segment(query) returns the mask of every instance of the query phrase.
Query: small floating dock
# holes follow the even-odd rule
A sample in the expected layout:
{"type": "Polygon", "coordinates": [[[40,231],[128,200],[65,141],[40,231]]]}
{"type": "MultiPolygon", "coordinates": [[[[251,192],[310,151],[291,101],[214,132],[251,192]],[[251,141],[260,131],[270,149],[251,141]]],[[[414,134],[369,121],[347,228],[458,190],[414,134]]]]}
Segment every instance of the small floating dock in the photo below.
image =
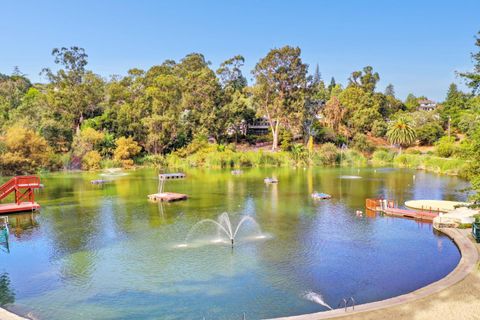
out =
{"type": "Polygon", "coordinates": [[[187,176],[183,173],[170,173],[168,174],[159,174],[159,182],[158,193],[148,195],[148,199],[152,201],[172,202],[174,201],[185,200],[189,197],[185,194],[176,193],[170,192],[164,192],[164,186],[166,180],[184,179],[187,176]]]}
{"type": "Polygon", "coordinates": [[[278,179],[276,178],[272,178],[274,177],[270,178],[268,177],[264,179],[264,182],[267,184],[276,184],[278,183],[278,179]]]}
{"type": "Polygon", "coordinates": [[[0,214],[15,213],[17,212],[32,211],[40,209],[40,205],[34,201],[34,190],[41,188],[40,178],[36,176],[18,176],[11,179],[2,185],[0,187],[0,201],[13,193],[15,197],[15,202],[13,203],[0,204],[0,214]]]}
{"type": "Polygon", "coordinates": [[[108,180],[99,179],[97,180],[91,180],[91,184],[96,184],[94,185],[103,184],[109,183],[112,181],[108,180]]]}
{"type": "Polygon", "coordinates": [[[159,193],[148,195],[149,200],[154,201],[170,202],[182,200],[186,200],[188,197],[187,195],[178,193],[168,192],[162,192],[164,193],[159,193]]]}
{"type": "Polygon", "coordinates": [[[331,199],[331,195],[325,193],[321,193],[315,192],[313,193],[311,194],[313,195],[311,195],[313,199],[323,200],[326,199],[331,199]]]}
{"type": "Polygon", "coordinates": [[[393,200],[379,199],[366,199],[365,203],[366,209],[372,211],[376,212],[380,212],[386,215],[391,216],[418,220],[432,222],[434,218],[439,215],[439,211],[413,210],[403,209],[398,207],[393,200]]]}

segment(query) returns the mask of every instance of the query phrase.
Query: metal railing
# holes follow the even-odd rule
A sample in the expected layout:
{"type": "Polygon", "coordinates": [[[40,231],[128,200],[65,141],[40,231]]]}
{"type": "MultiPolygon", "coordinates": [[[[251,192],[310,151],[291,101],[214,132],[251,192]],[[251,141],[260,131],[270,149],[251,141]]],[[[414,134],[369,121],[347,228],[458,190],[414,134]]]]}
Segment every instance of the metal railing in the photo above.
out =
{"type": "Polygon", "coordinates": [[[339,303],[337,306],[337,309],[341,307],[344,308],[345,312],[347,312],[349,306],[352,307],[352,310],[355,310],[355,300],[352,295],[352,297],[348,298],[343,298],[339,303]]]}

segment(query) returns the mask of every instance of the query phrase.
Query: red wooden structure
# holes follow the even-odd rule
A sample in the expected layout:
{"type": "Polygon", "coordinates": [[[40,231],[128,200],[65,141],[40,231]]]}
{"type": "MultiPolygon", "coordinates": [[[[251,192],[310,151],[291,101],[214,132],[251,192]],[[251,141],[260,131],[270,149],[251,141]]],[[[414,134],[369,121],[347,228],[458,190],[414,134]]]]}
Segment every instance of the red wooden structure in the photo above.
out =
{"type": "Polygon", "coordinates": [[[433,221],[433,219],[439,215],[439,212],[430,210],[429,211],[423,210],[419,211],[415,210],[402,209],[397,206],[393,200],[377,199],[365,199],[365,205],[368,210],[375,212],[381,212],[387,215],[392,216],[408,218],[419,220],[428,221],[433,221]]]}
{"type": "Polygon", "coordinates": [[[14,193],[15,197],[15,203],[0,204],[0,214],[16,212],[36,210],[41,207],[35,202],[34,195],[34,189],[37,189],[41,187],[40,182],[40,178],[36,176],[18,176],[11,179],[2,185],[0,187],[0,201],[2,200],[12,193],[14,193]]]}

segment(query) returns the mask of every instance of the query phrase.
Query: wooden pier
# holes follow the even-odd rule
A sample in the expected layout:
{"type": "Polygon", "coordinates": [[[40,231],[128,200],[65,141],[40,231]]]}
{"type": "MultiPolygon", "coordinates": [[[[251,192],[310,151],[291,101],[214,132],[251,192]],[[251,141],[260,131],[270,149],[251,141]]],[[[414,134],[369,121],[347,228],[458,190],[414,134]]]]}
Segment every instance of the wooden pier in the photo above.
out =
{"type": "Polygon", "coordinates": [[[13,203],[0,204],[0,214],[12,213],[38,210],[41,206],[35,202],[34,195],[34,190],[41,187],[40,178],[35,176],[17,176],[4,183],[0,188],[0,200],[2,200],[13,193],[15,197],[15,202],[13,203]]]}
{"type": "Polygon", "coordinates": [[[439,211],[425,211],[411,210],[399,208],[398,207],[393,200],[379,199],[366,199],[365,203],[366,209],[372,211],[376,212],[380,212],[386,215],[391,216],[418,220],[432,222],[434,218],[439,215],[439,211]]]}

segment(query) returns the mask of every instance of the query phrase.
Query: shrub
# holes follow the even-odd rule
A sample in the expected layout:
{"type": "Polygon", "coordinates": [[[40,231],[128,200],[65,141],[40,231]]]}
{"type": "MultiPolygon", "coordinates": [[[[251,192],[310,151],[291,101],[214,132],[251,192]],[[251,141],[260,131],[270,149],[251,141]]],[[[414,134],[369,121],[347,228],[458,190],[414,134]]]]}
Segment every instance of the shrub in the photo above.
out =
{"type": "Polygon", "coordinates": [[[443,136],[444,132],[443,127],[442,129],[441,125],[436,122],[428,122],[416,128],[417,138],[421,146],[422,145],[431,145],[443,136]]]}
{"type": "Polygon", "coordinates": [[[455,144],[455,138],[453,137],[444,136],[435,143],[435,152],[438,156],[443,157],[450,157],[455,154],[457,150],[457,146],[455,144]]]}
{"type": "Polygon", "coordinates": [[[415,149],[408,149],[404,152],[407,154],[415,154],[419,155],[423,153],[419,150],[415,149]]]}
{"type": "Polygon", "coordinates": [[[339,152],[336,146],[332,143],[326,143],[320,147],[319,154],[322,164],[327,165],[332,165],[338,163],[339,157],[339,152]]]}
{"type": "Polygon", "coordinates": [[[372,125],[372,129],[371,132],[373,136],[378,137],[384,137],[386,134],[388,127],[387,123],[383,120],[375,120],[372,125]]]}
{"type": "Polygon", "coordinates": [[[114,160],[121,163],[123,167],[129,167],[133,166],[133,162],[132,158],[136,156],[140,152],[141,148],[137,143],[132,137],[126,138],[121,136],[116,142],[117,147],[114,152],[114,160]]]}
{"type": "Polygon", "coordinates": [[[140,159],[139,162],[141,164],[149,165],[157,167],[162,167],[166,165],[167,163],[165,156],[158,154],[160,155],[148,155],[140,159]]]}
{"type": "Polygon", "coordinates": [[[82,169],[87,170],[96,170],[100,169],[101,165],[102,158],[99,152],[94,150],[90,151],[85,154],[82,160],[82,169]]]}
{"type": "Polygon", "coordinates": [[[366,135],[361,133],[357,133],[354,137],[352,143],[352,147],[357,150],[361,152],[370,153],[374,151],[375,150],[375,146],[369,141],[366,135]]]}
{"type": "Polygon", "coordinates": [[[284,130],[281,132],[280,139],[280,147],[282,151],[289,151],[292,149],[293,145],[293,134],[288,130],[284,130]]]}
{"type": "Polygon", "coordinates": [[[350,149],[343,153],[343,155],[341,165],[346,166],[350,166],[357,167],[366,166],[367,164],[367,159],[362,154],[355,150],[350,149]]]}
{"type": "Polygon", "coordinates": [[[0,169],[1,173],[6,175],[23,174],[35,172],[40,169],[48,169],[52,165],[53,153],[46,140],[33,131],[19,126],[14,126],[8,129],[4,137],[4,142],[2,147],[3,151],[0,155],[0,169]]]}
{"type": "Polygon", "coordinates": [[[392,163],[395,157],[395,153],[389,151],[384,149],[379,149],[374,152],[372,156],[372,164],[377,165],[384,165],[392,163]]]}

